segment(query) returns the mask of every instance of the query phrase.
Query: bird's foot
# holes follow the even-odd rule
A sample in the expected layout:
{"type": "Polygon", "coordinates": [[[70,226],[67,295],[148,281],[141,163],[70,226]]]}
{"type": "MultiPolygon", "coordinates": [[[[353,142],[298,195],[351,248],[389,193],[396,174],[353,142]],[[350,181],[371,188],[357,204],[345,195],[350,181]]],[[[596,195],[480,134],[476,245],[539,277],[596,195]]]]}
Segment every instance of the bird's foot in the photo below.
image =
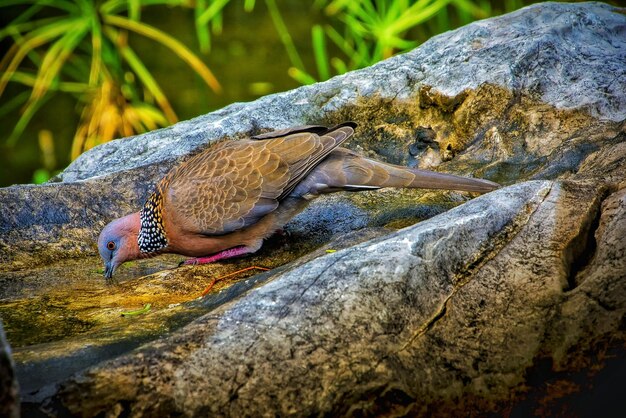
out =
{"type": "Polygon", "coordinates": [[[220,252],[210,256],[205,257],[191,258],[186,260],[178,265],[191,265],[206,264],[215,262],[221,260],[235,257],[247,254],[251,252],[249,248],[245,246],[241,246],[237,247],[234,247],[220,252]]]}

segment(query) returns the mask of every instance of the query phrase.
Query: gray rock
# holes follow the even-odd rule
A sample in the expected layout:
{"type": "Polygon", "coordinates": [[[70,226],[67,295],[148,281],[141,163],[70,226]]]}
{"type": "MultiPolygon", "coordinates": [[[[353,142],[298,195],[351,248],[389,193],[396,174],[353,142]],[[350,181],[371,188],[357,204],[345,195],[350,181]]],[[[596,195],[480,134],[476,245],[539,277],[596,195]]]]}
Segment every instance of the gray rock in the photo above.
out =
{"type": "Polygon", "coordinates": [[[12,357],[10,347],[6,339],[2,322],[0,320],[0,416],[10,418],[16,418],[20,416],[19,391],[18,384],[15,375],[15,368],[12,357]]]}
{"type": "MultiPolygon", "coordinates": [[[[510,186],[442,212],[467,200],[463,194],[384,191],[326,197],[315,202],[288,226],[292,242],[312,248],[363,227],[400,226],[430,218],[416,225],[327,255],[323,248],[241,285],[234,300],[220,295],[184,308],[211,304],[210,313],[129,353],[88,369],[42,387],[31,387],[25,413],[44,411],[58,414],[127,416],[376,415],[450,416],[542,410],[547,415],[565,415],[557,400],[574,403],[591,393],[590,384],[616,386],[603,374],[609,358],[624,369],[626,294],[626,131],[626,17],[623,10],[601,3],[566,4],[543,3],[438,36],[411,52],[326,82],[240,104],[155,132],[105,144],[82,155],[50,185],[0,188],[0,201],[10,210],[0,211],[0,269],[15,270],[61,258],[94,254],[94,239],[105,222],[139,208],[150,187],[175,163],[215,139],[240,137],[290,125],[354,120],[361,125],[349,147],[387,161],[488,178],[510,186]]],[[[67,352],[66,363],[85,364],[71,357],[76,346],[105,350],[88,336],[63,346],[63,341],[17,350],[18,369],[33,371],[40,353],[67,352]]],[[[150,294],[156,286],[168,286],[174,292],[211,273],[199,268],[161,272],[130,284],[150,294]]],[[[130,294],[129,284],[103,291],[97,296],[110,302],[112,293],[130,294]]],[[[596,411],[621,399],[607,397],[591,402],[596,411]]],[[[276,245],[256,259],[261,264],[272,261],[276,245]]],[[[63,288],[64,277],[50,277],[51,290],[63,288]]],[[[6,274],[9,281],[26,280],[27,274],[6,274]]],[[[120,339],[112,330],[111,321],[101,328],[120,339]]],[[[150,318],[131,328],[136,334],[150,318]]],[[[0,295],[2,300],[18,297],[9,292],[0,295]]],[[[47,367],[54,367],[54,357],[46,358],[47,367]]],[[[32,288],[42,293],[41,280],[32,288]]],[[[3,289],[22,289],[13,283],[3,289]]]]}
{"type": "Polygon", "coordinates": [[[448,416],[497,410],[497,402],[510,399],[523,390],[524,376],[538,357],[551,357],[559,370],[580,364],[586,356],[579,345],[614,337],[626,312],[626,242],[622,239],[626,222],[626,190],[606,196],[606,190],[571,182],[527,182],[485,195],[436,217],[388,236],[331,254],[279,275],[271,282],[197,320],[171,336],[128,355],[93,368],[67,381],[52,401],[76,414],[91,416],[113,409],[121,415],[139,416],[180,415],[242,416],[375,415],[387,414],[448,416]],[[577,264],[594,232],[598,250],[593,262],[586,267],[577,264]],[[592,229],[599,218],[601,229],[592,229]]]}

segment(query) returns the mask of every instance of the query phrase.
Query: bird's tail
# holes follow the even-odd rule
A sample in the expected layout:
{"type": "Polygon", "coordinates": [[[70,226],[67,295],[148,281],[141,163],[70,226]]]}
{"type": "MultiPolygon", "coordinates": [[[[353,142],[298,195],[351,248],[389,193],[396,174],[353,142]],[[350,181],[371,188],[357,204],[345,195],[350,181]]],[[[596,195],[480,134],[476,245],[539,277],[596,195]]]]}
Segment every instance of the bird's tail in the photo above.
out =
{"type": "Polygon", "coordinates": [[[307,192],[315,194],[339,191],[355,191],[388,187],[403,188],[442,189],[485,193],[497,189],[500,185],[489,180],[470,178],[389,164],[362,157],[344,148],[336,148],[309,176],[298,188],[302,192],[307,192]]]}

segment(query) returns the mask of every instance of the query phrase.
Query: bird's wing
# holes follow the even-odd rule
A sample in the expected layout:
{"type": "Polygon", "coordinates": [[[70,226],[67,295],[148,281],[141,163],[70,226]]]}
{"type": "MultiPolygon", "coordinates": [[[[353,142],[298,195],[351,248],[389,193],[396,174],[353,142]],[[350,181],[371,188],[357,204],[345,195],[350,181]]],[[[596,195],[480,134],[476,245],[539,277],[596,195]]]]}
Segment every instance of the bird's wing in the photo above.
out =
{"type": "Polygon", "coordinates": [[[320,125],[302,125],[279,130],[272,131],[265,133],[257,135],[251,137],[251,139],[262,140],[269,139],[286,136],[292,134],[304,132],[314,133],[319,134],[323,134],[329,131],[328,127],[320,125]]]}
{"type": "Polygon", "coordinates": [[[221,142],[178,166],[161,181],[159,188],[164,196],[164,210],[179,226],[190,232],[212,235],[225,234],[252,224],[277,208],[281,199],[288,195],[301,180],[335,148],[353,134],[353,125],[337,126],[321,135],[313,132],[303,132],[265,140],[249,140],[221,142]]]}

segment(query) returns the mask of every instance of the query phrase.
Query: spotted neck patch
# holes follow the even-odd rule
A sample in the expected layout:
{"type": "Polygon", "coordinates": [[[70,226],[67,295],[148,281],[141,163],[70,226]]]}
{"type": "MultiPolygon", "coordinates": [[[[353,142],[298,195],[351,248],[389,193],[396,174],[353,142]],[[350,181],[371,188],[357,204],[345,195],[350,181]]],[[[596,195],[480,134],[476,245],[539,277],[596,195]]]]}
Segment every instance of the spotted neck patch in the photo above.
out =
{"type": "Polygon", "coordinates": [[[162,212],[162,208],[163,198],[160,192],[156,191],[150,196],[146,202],[140,214],[141,227],[138,236],[138,243],[140,251],[144,253],[153,253],[165,248],[168,244],[163,223],[162,212]]]}

